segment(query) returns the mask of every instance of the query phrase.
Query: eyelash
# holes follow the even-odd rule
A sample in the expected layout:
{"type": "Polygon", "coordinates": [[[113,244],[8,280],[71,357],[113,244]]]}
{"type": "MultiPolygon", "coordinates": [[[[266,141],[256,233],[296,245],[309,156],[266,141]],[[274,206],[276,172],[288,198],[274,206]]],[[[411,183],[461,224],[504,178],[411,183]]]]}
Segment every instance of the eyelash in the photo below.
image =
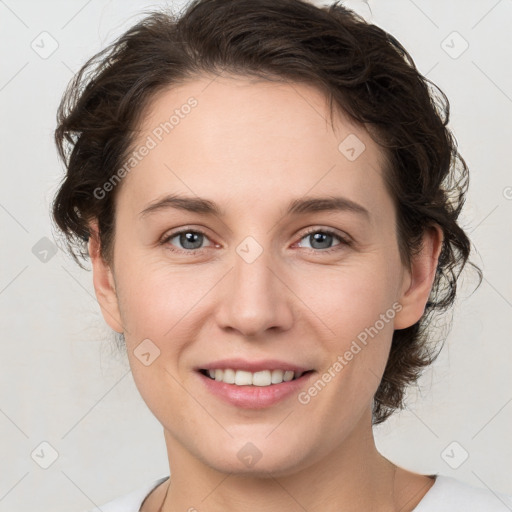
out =
{"type": "MultiPolygon", "coordinates": [[[[341,244],[339,244],[327,249],[304,248],[309,252],[328,254],[338,250],[341,246],[345,246],[349,247],[352,246],[352,241],[347,238],[343,237],[336,232],[330,229],[326,229],[312,228],[302,235],[299,241],[314,233],[321,233],[331,235],[339,240],[341,244]]],[[[207,238],[209,238],[207,234],[201,230],[195,229],[183,229],[178,231],[171,233],[163,238],[160,243],[163,245],[169,245],[170,240],[181,234],[188,233],[200,234],[207,238]]],[[[190,250],[171,248],[169,246],[169,250],[176,253],[184,253],[190,255],[197,255],[203,252],[210,247],[195,249],[188,249],[190,250]]]]}

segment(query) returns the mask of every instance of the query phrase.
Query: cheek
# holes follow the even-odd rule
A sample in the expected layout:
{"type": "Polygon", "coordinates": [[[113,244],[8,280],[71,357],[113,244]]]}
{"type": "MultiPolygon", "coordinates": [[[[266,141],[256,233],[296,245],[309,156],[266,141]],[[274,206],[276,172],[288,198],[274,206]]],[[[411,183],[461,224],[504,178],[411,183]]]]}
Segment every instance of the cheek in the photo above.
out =
{"type": "MultiPolygon", "coordinates": [[[[280,300],[286,300],[303,318],[307,318],[315,327],[320,338],[332,341],[336,339],[344,343],[356,338],[370,328],[392,309],[395,286],[393,282],[394,268],[384,259],[371,254],[349,259],[335,266],[300,263],[281,269],[280,274],[285,290],[277,294],[280,300]]],[[[135,334],[141,340],[145,338],[163,339],[177,333],[187,324],[190,329],[191,318],[201,316],[207,307],[212,314],[215,308],[215,301],[225,300],[214,291],[225,272],[225,268],[187,264],[171,265],[162,258],[137,257],[135,252],[119,261],[116,280],[119,284],[120,309],[127,332],[135,334]]],[[[383,328],[380,321],[377,327],[383,331],[392,330],[392,322],[387,322],[383,328]]]]}
{"type": "Polygon", "coordinates": [[[127,331],[148,337],[160,338],[170,335],[171,330],[179,328],[179,322],[187,323],[187,315],[197,308],[201,301],[218,280],[212,272],[199,271],[187,265],[172,266],[161,259],[155,262],[146,257],[138,259],[134,256],[127,258],[119,265],[119,290],[120,308],[127,331]]]}
{"type": "MultiPolygon", "coordinates": [[[[314,333],[321,333],[317,342],[324,352],[323,365],[319,378],[324,377],[334,384],[328,384],[329,391],[323,395],[325,406],[332,405],[332,401],[339,403],[339,396],[343,396],[344,403],[352,411],[363,409],[377,389],[388,358],[393,332],[393,320],[400,305],[395,302],[394,288],[391,269],[384,260],[369,257],[362,261],[322,272],[316,271],[307,276],[297,293],[308,307],[308,317],[314,325],[314,333]],[[314,287],[305,285],[305,283],[314,283],[314,287]]],[[[322,399],[314,406],[322,410],[322,399]]],[[[348,419],[342,414],[339,419],[342,423],[348,419]]]]}
{"type": "Polygon", "coordinates": [[[119,287],[120,309],[123,320],[127,352],[135,384],[147,405],[156,417],[164,417],[167,411],[180,411],[186,406],[187,400],[179,383],[183,377],[179,372],[179,364],[183,352],[196,336],[194,318],[194,312],[208,288],[206,283],[201,284],[201,280],[191,272],[185,272],[181,269],[170,271],[169,266],[154,264],[147,260],[139,260],[134,256],[127,258],[119,265],[119,287]]]}
{"type": "Polygon", "coordinates": [[[155,416],[162,424],[172,424],[174,421],[177,425],[182,421],[186,421],[187,412],[190,407],[190,396],[185,392],[175,368],[168,364],[169,355],[164,352],[147,366],[140,361],[137,356],[133,355],[133,350],[129,357],[134,382],[142,398],[148,407],[155,416]]]}
{"type": "Polygon", "coordinates": [[[298,279],[294,279],[292,288],[300,299],[317,318],[317,324],[320,320],[324,325],[322,332],[326,331],[326,339],[337,339],[344,342],[355,338],[367,328],[372,327],[383,315],[387,315],[385,326],[378,323],[379,330],[387,332],[392,329],[392,320],[395,312],[393,305],[395,298],[395,286],[390,278],[392,271],[385,262],[374,259],[367,258],[360,261],[345,265],[341,265],[336,268],[318,268],[297,274],[298,279]]]}

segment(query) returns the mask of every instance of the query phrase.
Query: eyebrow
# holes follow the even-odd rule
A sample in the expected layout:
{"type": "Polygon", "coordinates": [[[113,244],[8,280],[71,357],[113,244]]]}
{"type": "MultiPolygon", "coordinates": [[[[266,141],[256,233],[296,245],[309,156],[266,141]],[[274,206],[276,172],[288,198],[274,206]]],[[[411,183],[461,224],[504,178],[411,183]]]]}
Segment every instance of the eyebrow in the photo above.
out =
{"type": "MultiPolygon", "coordinates": [[[[370,220],[370,213],[365,207],[347,198],[331,196],[325,197],[307,197],[295,199],[290,202],[285,212],[286,215],[297,215],[325,211],[340,211],[356,213],[370,220]]],[[[214,202],[207,199],[196,197],[180,196],[175,194],[171,194],[151,203],[139,213],[141,218],[153,213],[171,208],[206,215],[210,215],[224,217],[226,213],[214,202]]]]}

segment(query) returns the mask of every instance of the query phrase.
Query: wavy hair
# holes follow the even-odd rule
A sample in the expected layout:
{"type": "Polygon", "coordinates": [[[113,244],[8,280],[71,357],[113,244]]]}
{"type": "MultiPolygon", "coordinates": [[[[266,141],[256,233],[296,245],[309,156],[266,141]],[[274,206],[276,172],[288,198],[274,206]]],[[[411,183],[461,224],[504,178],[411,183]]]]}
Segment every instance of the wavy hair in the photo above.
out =
{"type": "MultiPolygon", "coordinates": [[[[394,331],[387,365],[373,401],[373,424],[382,423],[396,410],[403,407],[406,388],[417,381],[423,369],[433,362],[439,352],[434,350],[439,344],[432,336],[432,314],[446,311],[455,301],[458,278],[469,257],[470,241],[457,221],[465,200],[469,177],[467,165],[459,153],[455,139],[448,127],[449,103],[444,93],[418,71],[410,55],[396,39],[378,26],[368,23],[338,2],[320,8],[304,0],[193,0],[180,15],[162,10],[152,11],[111,44],[88,60],[68,85],[58,110],[55,142],[67,171],[52,204],[52,216],[71,254],[80,266],[87,257],[88,222],[93,218],[98,221],[102,257],[111,264],[114,239],[115,198],[120,187],[115,187],[106,197],[98,198],[93,192],[113,177],[131,151],[138,124],[150,100],[160,91],[207,73],[228,73],[241,76],[312,84],[324,92],[329,100],[331,119],[334,105],[367,129],[385,156],[384,180],[397,210],[396,230],[401,260],[407,267],[421,246],[422,235],[429,226],[436,224],[442,228],[444,238],[432,290],[422,318],[410,327],[394,331]]],[[[471,263],[481,277],[480,269],[471,263]]]]}

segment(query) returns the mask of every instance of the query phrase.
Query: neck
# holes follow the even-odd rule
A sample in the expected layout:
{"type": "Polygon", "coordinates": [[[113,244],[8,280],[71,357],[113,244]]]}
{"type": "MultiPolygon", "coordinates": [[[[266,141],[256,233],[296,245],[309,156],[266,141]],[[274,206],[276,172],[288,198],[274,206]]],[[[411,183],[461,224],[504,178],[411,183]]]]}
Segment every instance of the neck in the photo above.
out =
{"type": "Polygon", "coordinates": [[[312,457],[293,473],[279,474],[275,472],[261,471],[256,474],[223,473],[199,460],[189,452],[165,430],[165,436],[171,468],[171,479],[162,512],[171,512],[187,510],[207,510],[211,512],[239,511],[254,512],[264,510],[270,512],[286,510],[295,511],[323,512],[332,511],[357,512],[370,510],[382,512],[392,512],[403,509],[396,491],[396,467],[376,450],[370,418],[369,429],[357,428],[338,446],[325,455],[316,459],[312,457]]]}

